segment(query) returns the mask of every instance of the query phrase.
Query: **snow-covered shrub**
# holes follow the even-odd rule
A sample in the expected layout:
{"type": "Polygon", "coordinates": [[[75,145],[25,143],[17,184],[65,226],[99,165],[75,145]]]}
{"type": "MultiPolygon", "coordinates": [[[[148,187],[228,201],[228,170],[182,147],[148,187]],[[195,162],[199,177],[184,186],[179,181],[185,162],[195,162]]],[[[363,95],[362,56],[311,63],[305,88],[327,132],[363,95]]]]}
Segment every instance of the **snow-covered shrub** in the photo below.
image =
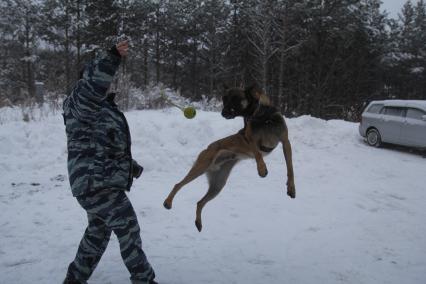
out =
{"type": "MultiPolygon", "coordinates": [[[[117,83],[109,91],[117,93],[116,101],[122,111],[133,110],[156,109],[168,108],[176,106],[183,107],[192,106],[199,110],[212,111],[220,111],[223,102],[216,98],[209,98],[203,95],[200,101],[193,102],[179,94],[181,93],[161,85],[150,86],[144,90],[137,88],[130,84],[122,83],[117,83]]],[[[47,92],[44,97],[44,103],[40,104],[34,99],[27,99],[18,105],[9,105],[5,107],[0,107],[0,124],[10,121],[17,121],[21,120],[28,121],[38,121],[51,115],[56,115],[62,111],[62,105],[65,95],[52,92],[47,92]]],[[[122,80],[124,83],[126,80],[122,80]]]]}
{"type": "Polygon", "coordinates": [[[4,107],[0,108],[0,125],[10,121],[23,121],[27,122],[32,121],[39,121],[52,115],[56,115],[62,111],[63,96],[56,93],[47,92],[45,96],[45,99],[43,104],[38,103],[35,99],[30,98],[17,105],[11,105],[4,107]]]}
{"type": "MultiPolygon", "coordinates": [[[[128,98],[129,104],[127,109],[135,109],[139,110],[144,109],[159,109],[163,108],[172,107],[175,105],[182,107],[191,105],[198,109],[209,111],[216,111],[220,110],[221,106],[221,101],[215,98],[210,99],[205,96],[202,96],[202,101],[192,102],[189,99],[182,96],[179,91],[175,91],[160,84],[161,85],[150,86],[144,90],[136,88],[130,88],[128,98]]],[[[122,98],[117,98],[119,103],[122,98]]]]}

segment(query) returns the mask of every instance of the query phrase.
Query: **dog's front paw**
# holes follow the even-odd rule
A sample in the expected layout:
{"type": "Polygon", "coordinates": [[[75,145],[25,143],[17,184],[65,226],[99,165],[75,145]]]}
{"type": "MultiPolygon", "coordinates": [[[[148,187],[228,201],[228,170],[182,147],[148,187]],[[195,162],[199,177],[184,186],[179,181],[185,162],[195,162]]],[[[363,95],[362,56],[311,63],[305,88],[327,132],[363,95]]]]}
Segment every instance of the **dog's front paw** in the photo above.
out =
{"type": "Polygon", "coordinates": [[[292,198],[295,198],[296,196],[296,192],[294,182],[287,182],[287,195],[292,198]]]}
{"type": "Polygon", "coordinates": [[[195,223],[196,226],[199,232],[201,232],[202,228],[202,222],[200,220],[196,220],[195,223]]]}
{"type": "Polygon", "coordinates": [[[172,206],[171,202],[170,202],[166,199],[163,204],[164,207],[169,210],[173,207],[172,206]]]}
{"type": "Polygon", "coordinates": [[[261,167],[263,168],[259,168],[258,171],[259,176],[263,178],[267,176],[268,175],[268,171],[266,167],[261,167]]]}

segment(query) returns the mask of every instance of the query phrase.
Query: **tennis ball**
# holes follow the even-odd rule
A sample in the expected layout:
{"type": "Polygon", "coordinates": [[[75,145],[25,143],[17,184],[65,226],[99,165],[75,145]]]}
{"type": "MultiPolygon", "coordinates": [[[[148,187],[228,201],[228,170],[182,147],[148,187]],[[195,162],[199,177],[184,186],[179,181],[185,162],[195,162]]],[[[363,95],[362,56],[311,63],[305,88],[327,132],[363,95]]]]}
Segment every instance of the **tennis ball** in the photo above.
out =
{"type": "Polygon", "coordinates": [[[184,115],[187,119],[191,119],[195,117],[196,115],[196,109],[193,107],[192,106],[184,108],[184,115]]]}

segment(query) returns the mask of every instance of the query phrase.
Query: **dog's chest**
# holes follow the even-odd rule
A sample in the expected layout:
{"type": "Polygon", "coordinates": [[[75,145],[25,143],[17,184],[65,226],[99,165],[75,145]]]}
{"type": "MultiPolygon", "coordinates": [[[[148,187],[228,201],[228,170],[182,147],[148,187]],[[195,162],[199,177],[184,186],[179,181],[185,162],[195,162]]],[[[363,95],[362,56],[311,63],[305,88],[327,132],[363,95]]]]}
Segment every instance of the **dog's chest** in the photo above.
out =
{"type": "Polygon", "coordinates": [[[268,154],[276,147],[280,140],[281,135],[283,130],[283,119],[281,115],[276,108],[267,106],[263,106],[257,111],[255,115],[247,120],[247,123],[250,123],[251,128],[253,137],[263,154],[268,154]]]}
{"type": "Polygon", "coordinates": [[[260,106],[253,116],[249,117],[246,119],[248,123],[251,123],[252,129],[255,130],[260,129],[264,130],[270,127],[278,126],[280,124],[280,120],[279,118],[281,115],[277,109],[273,107],[269,106],[260,106]]]}
{"type": "Polygon", "coordinates": [[[269,109],[258,114],[253,117],[248,119],[247,123],[250,123],[253,135],[257,136],[261,136],[264,138],[269,138],[264,136],[273,136],[270,138],[277,136],[281,133],[283,124],[283,120],[281,114],[275,110],[275,111],[269,109]]]}

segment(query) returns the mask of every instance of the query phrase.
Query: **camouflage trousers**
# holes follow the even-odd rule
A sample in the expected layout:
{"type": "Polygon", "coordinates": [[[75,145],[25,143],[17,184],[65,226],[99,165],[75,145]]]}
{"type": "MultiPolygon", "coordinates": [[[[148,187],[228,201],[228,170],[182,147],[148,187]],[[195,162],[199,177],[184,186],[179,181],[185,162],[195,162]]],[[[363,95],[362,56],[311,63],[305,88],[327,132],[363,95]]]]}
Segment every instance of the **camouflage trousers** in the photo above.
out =
{"type": "Polygon", "coordinates": [[[120,247],[121,255],[125,264],[131,275],[131,279],[143,283],[147,283],[155,278],[155,274],[142,249],[142,243],[140,235],[140,229],[135,212],[131,204],[124,191],[117,190],[82,196],[78,196],[77,199],[81,206],[86,210],[88,218],[88,225],[81,241],[74,261],[69,265],[68,270],[67,277],[86,283],[96,267],[108,244],[112,230],[116,234],[120,247]]]}

